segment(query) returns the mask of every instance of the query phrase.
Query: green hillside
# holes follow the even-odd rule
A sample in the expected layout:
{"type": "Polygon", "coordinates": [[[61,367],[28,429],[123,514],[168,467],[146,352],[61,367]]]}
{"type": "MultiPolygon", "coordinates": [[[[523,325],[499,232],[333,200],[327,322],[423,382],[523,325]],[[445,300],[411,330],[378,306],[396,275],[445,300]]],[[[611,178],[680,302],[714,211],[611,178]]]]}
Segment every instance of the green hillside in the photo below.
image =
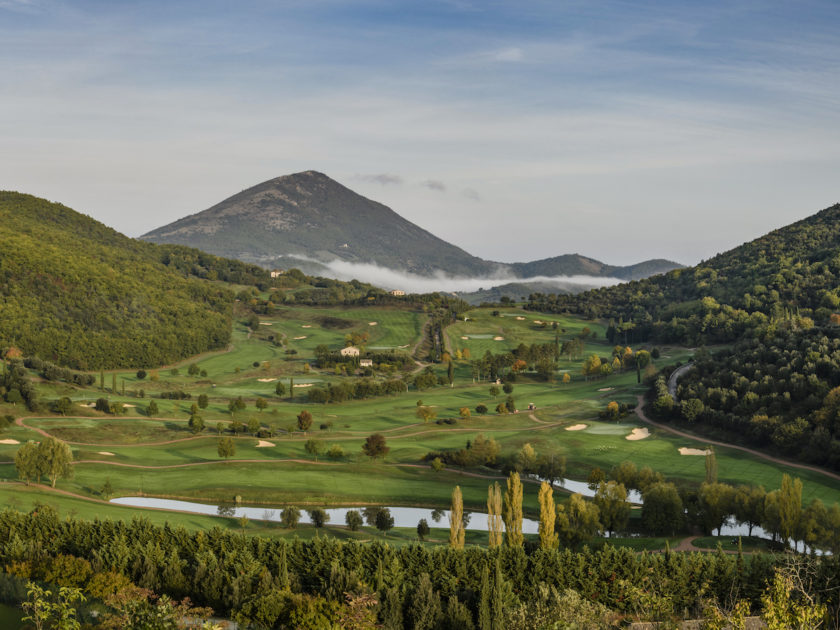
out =
{"type": "Polygon", "coordinates": [[[840,352],[840,203],[796,223],[770,233],[691,268],[676,271],[660,276],[573,296],[534,294],[528,308],[560,312],[567,311],[612,319],[607,333],[610,340],[635,344],[640,342],[679,343],[694,346],[716,343],[728,344],[716,352],[699,351],[693,366],[679,381],[673,401],[663,381],[652,390],[653,412],[663,419],[700,426],[706,434],[717,434],[741,443],[752,444],[778,454],[840,470],[840,352]]]}
{"type": "Polygon", "coordinates": [[[0,301],[0,349],[17,348],[24,353],[79,369],[150,366],[164,364],[198,353],[226,345],[230,338],[232,293],[226,289],[201,280],[186,278],[181,272],[160,262],[161,252],[155,245],[136,241],[62,205],[16,192],[0,192],[0,301]]]}

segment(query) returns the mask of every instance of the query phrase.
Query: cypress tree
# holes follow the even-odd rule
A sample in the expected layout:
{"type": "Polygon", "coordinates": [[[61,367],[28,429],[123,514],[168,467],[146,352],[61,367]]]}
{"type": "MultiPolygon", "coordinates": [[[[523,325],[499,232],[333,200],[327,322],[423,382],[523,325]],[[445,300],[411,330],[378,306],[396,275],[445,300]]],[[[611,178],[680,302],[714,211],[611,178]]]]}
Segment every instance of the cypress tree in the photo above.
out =
{"type": "Polygon", "coordinates": [[[478,613],[478,624],[479,630],[492,630],[492,624],[490,600],[491,593],[489,573],[489,568],[485,565],[482,570],[480,589],[480,597],[478,613]]]}
{"type": "Polygon", "coordinates": [[[488,498],[487,502],[488,514],[488,533],[489,539],[488,544],[491,549],[502,545],[502,499],[501,490],[497,481],[493,485],[488,487],[488,498]]]}
{"type": "Polygon", "coordinates": [[[435,591],[427,573],[422,573],[419,578],[418,583],[413,595],[410,610],[414,630],[431,630],[436,627],[440,620],[442,615],[442,609],[439,595],[435,591]]]}
{"type": "Polygon", "coordinates": [[[395,587],[390,587],[385,592],[385,596],[381,610],[381,622],[385,630],[403,630],[404,626],[402,609],[403,603],[399,589],[395,587]]]}
{"type": "Polygon", "coordinates": [[[522,531],[522,520],[523,516],[522,509],[523,489],[518,472],[512,472],[507,481],[507,490],[505,495],[504,506],[505,540],[507,546],[512,547],[521,547],[524,541],[522,531]]]}
{"type": "Polygon", "coordinates": [[[112,386],[111,390],[113,394],[117,394],[117,387],[116,383],[117,383],[116,377],[116,373],[112,373],[112,386]]]}
{"type": "Polygon", "coordinates": [[[100,372],[100,390],[104,391],[104,370],[101,369],[100,372]]]}
{"type": "Polygon", "coordinates": [[[463,521],[463,503],[462,494],[459,486],[456,486],[452,494],[452,501],[450,515],[450,533],[449,544],[452,549],[463,549],[465,537],[465,533],[463,521]]]}
{"type": "Polygon", "coordinates": [[[539,492],[540,520],[539,528],[540,546],[545,549],[555,549],[558,545],[558,536],[555,530],[556,509],[551,486],[547,481],[542,481],[539,492]]]}

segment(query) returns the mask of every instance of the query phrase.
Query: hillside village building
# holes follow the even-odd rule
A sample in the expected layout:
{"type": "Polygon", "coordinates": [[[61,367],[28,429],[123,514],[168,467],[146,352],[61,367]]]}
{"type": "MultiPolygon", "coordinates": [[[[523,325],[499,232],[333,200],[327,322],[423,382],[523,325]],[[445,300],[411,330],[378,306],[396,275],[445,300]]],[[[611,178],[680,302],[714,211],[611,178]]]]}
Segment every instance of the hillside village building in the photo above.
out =
{"type": "Polygon", "coordinates": [[[390,291],[391,296],[404,296],[406,295],[405,291],[397,289],[395,290],[390,291]]]}
{"type": "Polygon", "coordinates": [[[361,359],[359,363],[360,367],[372,367],[373,365],[373,360],[371,359],[361,359]]]}
{"type": "Polygon", "coordinates": [[[276,278],[281,276],[284,275],[285,271],[283,270],[271,270],[270,273],[270,277],[272,278],[276,278]]]}
{"type": "Polygon", "coordinates": [[[358,357],[360,353],[359,348],[354,346],[350,346],[344,348],[340,350],[340,355],[345,356],[358,357]]]}

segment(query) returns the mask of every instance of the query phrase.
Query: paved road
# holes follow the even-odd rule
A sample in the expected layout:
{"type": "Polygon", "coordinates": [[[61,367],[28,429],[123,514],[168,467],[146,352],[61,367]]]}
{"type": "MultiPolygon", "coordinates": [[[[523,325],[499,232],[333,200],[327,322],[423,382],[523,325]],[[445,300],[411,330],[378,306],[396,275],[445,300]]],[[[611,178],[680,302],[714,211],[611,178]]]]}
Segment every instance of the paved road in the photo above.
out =
{"type": "Polygon", "coordinates": [[[677,383],[679,379],[684,374],[693,367],[693,363],[690,362],[676,369],[671,375],[668,382],[668,391],[672,398],[676,399],[676,393],[677,383]]]}

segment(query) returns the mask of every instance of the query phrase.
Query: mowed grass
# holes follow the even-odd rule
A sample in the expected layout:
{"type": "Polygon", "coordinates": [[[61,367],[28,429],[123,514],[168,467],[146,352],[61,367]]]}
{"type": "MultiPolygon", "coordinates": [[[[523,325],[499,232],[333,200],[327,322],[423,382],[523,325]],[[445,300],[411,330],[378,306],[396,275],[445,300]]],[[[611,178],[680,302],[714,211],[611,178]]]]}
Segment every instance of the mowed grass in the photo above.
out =
{"type": "MultiPolygon", "coordinates": [[[[561,357],[556,382],[546,384],[529,375],[518,379],[512,394],[521,413],[499,416],[492,411],[507,395],[491,396],[489,382],[474,383],[468,360],[455,361],[455,385],[336,404],[309,404],[303,387],[281,398],[273,394],[277,380],[324,384],[353,379],[318,370],[303,371],[318,343],[340,348],[348,331],[370,332],[370,345],[395,346],[417,343],[425,316],[421,313],[387,309],[323,309],[296,307],[266,321],[255,334],[237,323],[230,352],[200,356],[195,361],[207,376],[189,376],[183,361],[176,376],[167,369],[157,369],[158,380],[138,379],[135,373],[120,372],[118,382],[126,381],[127,396],[104,393],[95,387],[80,391],[63,384],[39,384],[42,400],[66,395],[83,402],[103,396],[138,406],[117,418],[85,408],[77,408],[79,418],[26,418],[26,423],[74,443],[75,477],[59,481],[59,488],[97,499],[106,478],[118,494],[136,494],[227,502],[239,494],[245,504],[313,506],[367,504],[448,507],[453,486],[460,484],[469,510],[484,510],[489,479],[448,471],[434,473],[423,460],[429,452],[460,449],[483,433],[500,443],[502,457],[510,457],[528,443],[540,454],[556,453],[567,457],[569,478],[585,480],[593,466],[608,470],[626,459],[684,483],[699,484],[705,476],[704,457],[679,455],[679,446],[704,448],[705,444],[651,429],[651,437],[634,442],[625,437],[641,425],[632,414],[617,423],[600,421],[597,414],[611,401],[633,403],[645,390],[632,370],[588,382],[580,372],[583,359],[593,353],[609,357],[613,348],[604,338],[604,325],[569,317],[501,309],[503,317],[493,317],[490,309],[473,309],[467,320],[446,329],[454,349],[468,347],[474,360],[487,348],[496,353],[513,350],[519,343],[554,343],[555,335],[550,322],[558,322],[561,342],[588,326],[595,334],[578,358],[561,357]],[[222,461],[217,454],[217,423],[226,428],[232,419],[245,423],[252,417],[274,432],[270,447],[259,448],[255,436],[236,436],[234,461],[222,461]],[[191,393],[191,401],[156,400],[163,420],[144,417],[149,400],[129,395],[142,387],[148,394],[178,389],[191,393]],[[194,437],[186,426],[190,406],[202,392],[209,396],[209,407],[201,412],[208,429],[194,437]],[[365,438],[376,431],[385,435],[390,451],[383,461],[371,462],[360,450],[365,438]],[[325,446],[340,445],[345,455],[335,461],[309,454],[304,445],[313,437],[325,446]],[[435,410],[438,419],[455,419],[453,424],[423,423],[416,415],[418,400],[435,410]],[[335,317],[354,322],[348,329],[328,330],[316,324],[322,317],[335,317]],[[306,435],[296,429],[296,416],[303,408],[311,412],[315,420],[306,435]],[[249,407],[232,415],[227,401],[241,395],[249,407]],[[280,338],[299,351],[291,356],[274,342],[280,338]],[[257,396],[265,397],[270,407],[261,413],[254,405],[257,396]],[[492,413],[478,415],[476,405],[484,403],[492,413]],[[569,385],[559,382],[564,370],[573,377],[569,385]],[[587,424],[584,431],[565,431],[570,425],[587,424]],[[466,421],[458,415],[463,406],[473,414],[466,421]],[[537,407],[533,414],[525,411],[531,402],[537,407]],[[504,336],[501,342],[485,335],[504,336]],[[483,338],[460,340],[472,334],[483,338]],[[549,323],[544,329],[535,320],[549,323]]],[[[760,484],[769,490],[779,487],[783,472],[803,479],[805,501],[818,497],[830,505],[840,498],[840,483],[818,473],[785,467],[731,449],[717,448],[719,476],[723,482],[760,484]]],[[[0,478],[16,477],[12,462],[17,445],[0,445],[0,478]]],[[[692,349],[665,346],[656,367],[689,359],[692,349]]],[[[13,426],[2,436],[19,440],[42,439],[34,430],[13,426]]],[[[525,499],[529,514],[536,515],[536,483],[526,484],[525,499]]],[[[208,521],[188,521],[196,527],[219,521],[212,517],[197,517],[208,521]]],[[[485,468],[471,472],[499,478],[497,471],[485,468]]],[[[445,365],[435,365],[436,373],[445,374],[445,365]]]]}

